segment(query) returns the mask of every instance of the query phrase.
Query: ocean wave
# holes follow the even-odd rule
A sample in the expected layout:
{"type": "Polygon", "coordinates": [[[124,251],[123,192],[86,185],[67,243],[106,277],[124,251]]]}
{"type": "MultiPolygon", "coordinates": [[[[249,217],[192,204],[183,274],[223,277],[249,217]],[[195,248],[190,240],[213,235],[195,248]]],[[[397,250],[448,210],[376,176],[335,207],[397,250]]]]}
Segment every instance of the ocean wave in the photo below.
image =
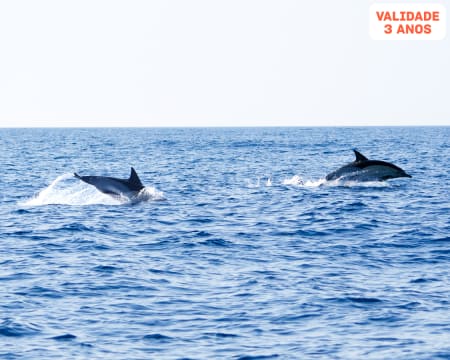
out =
{"type": "Polygon", "coordinates": [[[40,328],[36,325],[31,323],[21,322],[15,321],[11,319],[4,319],[0,324],[0,336],[13,337],[18,337],[29,336],[37,334],[41,332],[40,328]]]}

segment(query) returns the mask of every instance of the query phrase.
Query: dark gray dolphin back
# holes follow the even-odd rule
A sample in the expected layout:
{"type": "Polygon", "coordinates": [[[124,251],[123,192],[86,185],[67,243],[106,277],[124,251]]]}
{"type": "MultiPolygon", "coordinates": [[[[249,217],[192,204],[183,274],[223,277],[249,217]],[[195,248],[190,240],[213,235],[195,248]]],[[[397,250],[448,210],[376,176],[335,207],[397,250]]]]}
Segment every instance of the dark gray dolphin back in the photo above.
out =
{"type": "Polygon", "coordinates": [[[138,191],[144,188],[144,186],[138,176],[134,168],[132,166],[130,176],[128,180],[128,186],[133,190],[138,191]]]}

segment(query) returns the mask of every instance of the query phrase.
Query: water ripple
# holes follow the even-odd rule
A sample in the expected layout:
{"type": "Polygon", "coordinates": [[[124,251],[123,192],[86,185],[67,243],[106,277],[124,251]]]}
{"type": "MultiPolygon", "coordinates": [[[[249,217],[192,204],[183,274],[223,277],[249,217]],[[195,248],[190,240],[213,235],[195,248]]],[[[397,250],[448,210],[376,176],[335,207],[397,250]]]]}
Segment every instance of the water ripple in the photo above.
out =
{"type": "Polygon", "coordinates": [[[0,283],[1,289],[0,358],[5,359],[243,359],[448,359],[449,259],[449,171],[450,132],[448,128],[275,128],[271,129],[0,129],[0,154],[6,167],[1,182],[0,283]],[[133,165],[155,196],[162,190],[167,201],[147,200],[136,204],[122,203],[74,180],[72,172],[94,168],[99,174],[120,173],[133,165]],[[351,160],[354,146],[373,157],[396,162],[413,174],[414,178],[367,184],[347,183],[325,184],[324,175],[351,160]]]}
{"type": "Polygon", "coordinates": [[[35,335],[41,332],[40,328],[36,325],[31,323],[19,322],[15,321],[11,319],[4,319],[0,324],[0,336],[13,337],[23,337],[35,335]]]}

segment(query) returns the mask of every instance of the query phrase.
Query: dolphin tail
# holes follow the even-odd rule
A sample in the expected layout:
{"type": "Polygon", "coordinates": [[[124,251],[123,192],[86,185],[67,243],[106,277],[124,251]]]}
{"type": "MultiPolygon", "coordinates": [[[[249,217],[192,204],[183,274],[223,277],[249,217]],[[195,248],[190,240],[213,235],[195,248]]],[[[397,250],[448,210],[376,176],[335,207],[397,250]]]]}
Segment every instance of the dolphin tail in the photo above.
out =
{"type": "Polygon", "coordinates": [[[77,179],[81,179],[81,175],[80,177],[77,173],[74,173],[74,177],[79,178],[77,179]]]}

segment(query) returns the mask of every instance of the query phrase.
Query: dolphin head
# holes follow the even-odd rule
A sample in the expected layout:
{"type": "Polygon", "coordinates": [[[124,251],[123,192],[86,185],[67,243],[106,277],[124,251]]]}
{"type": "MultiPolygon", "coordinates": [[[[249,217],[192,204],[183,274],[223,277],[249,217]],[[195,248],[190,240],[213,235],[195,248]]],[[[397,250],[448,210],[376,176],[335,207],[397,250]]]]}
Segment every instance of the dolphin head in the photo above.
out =
{"type": "Polygon", "coordinates": [[[391,163],[383,161],[377,160],[366,160],[368,161],[361,162],[356,165],[362,172],[367,179],[371,180],[371,179],[375,180],[377,179],[383,181],[391,179],[400,178],[404,177],[411,178],[412,176],[408,174],[401,168],[391,163]]]}
{"type": "Polygon", "coordinates": [[[403,177],[412,178],[412,176],[407,173],[402,169],[397,167],[393,168],[394,167],[388,167],[390,168],[386,171],[385,169],[386,175],[382,176],[381,179],[383,180],[387,180],[395,178],[399,178],[403,177]]]}
{"type": "Polygon", "coordinates": [[[99,177],[97,176],[81,176],[76,173],[74,173],[74,176],[79,179],[89,184],[94,185],[94,184],[99,177]]]}

